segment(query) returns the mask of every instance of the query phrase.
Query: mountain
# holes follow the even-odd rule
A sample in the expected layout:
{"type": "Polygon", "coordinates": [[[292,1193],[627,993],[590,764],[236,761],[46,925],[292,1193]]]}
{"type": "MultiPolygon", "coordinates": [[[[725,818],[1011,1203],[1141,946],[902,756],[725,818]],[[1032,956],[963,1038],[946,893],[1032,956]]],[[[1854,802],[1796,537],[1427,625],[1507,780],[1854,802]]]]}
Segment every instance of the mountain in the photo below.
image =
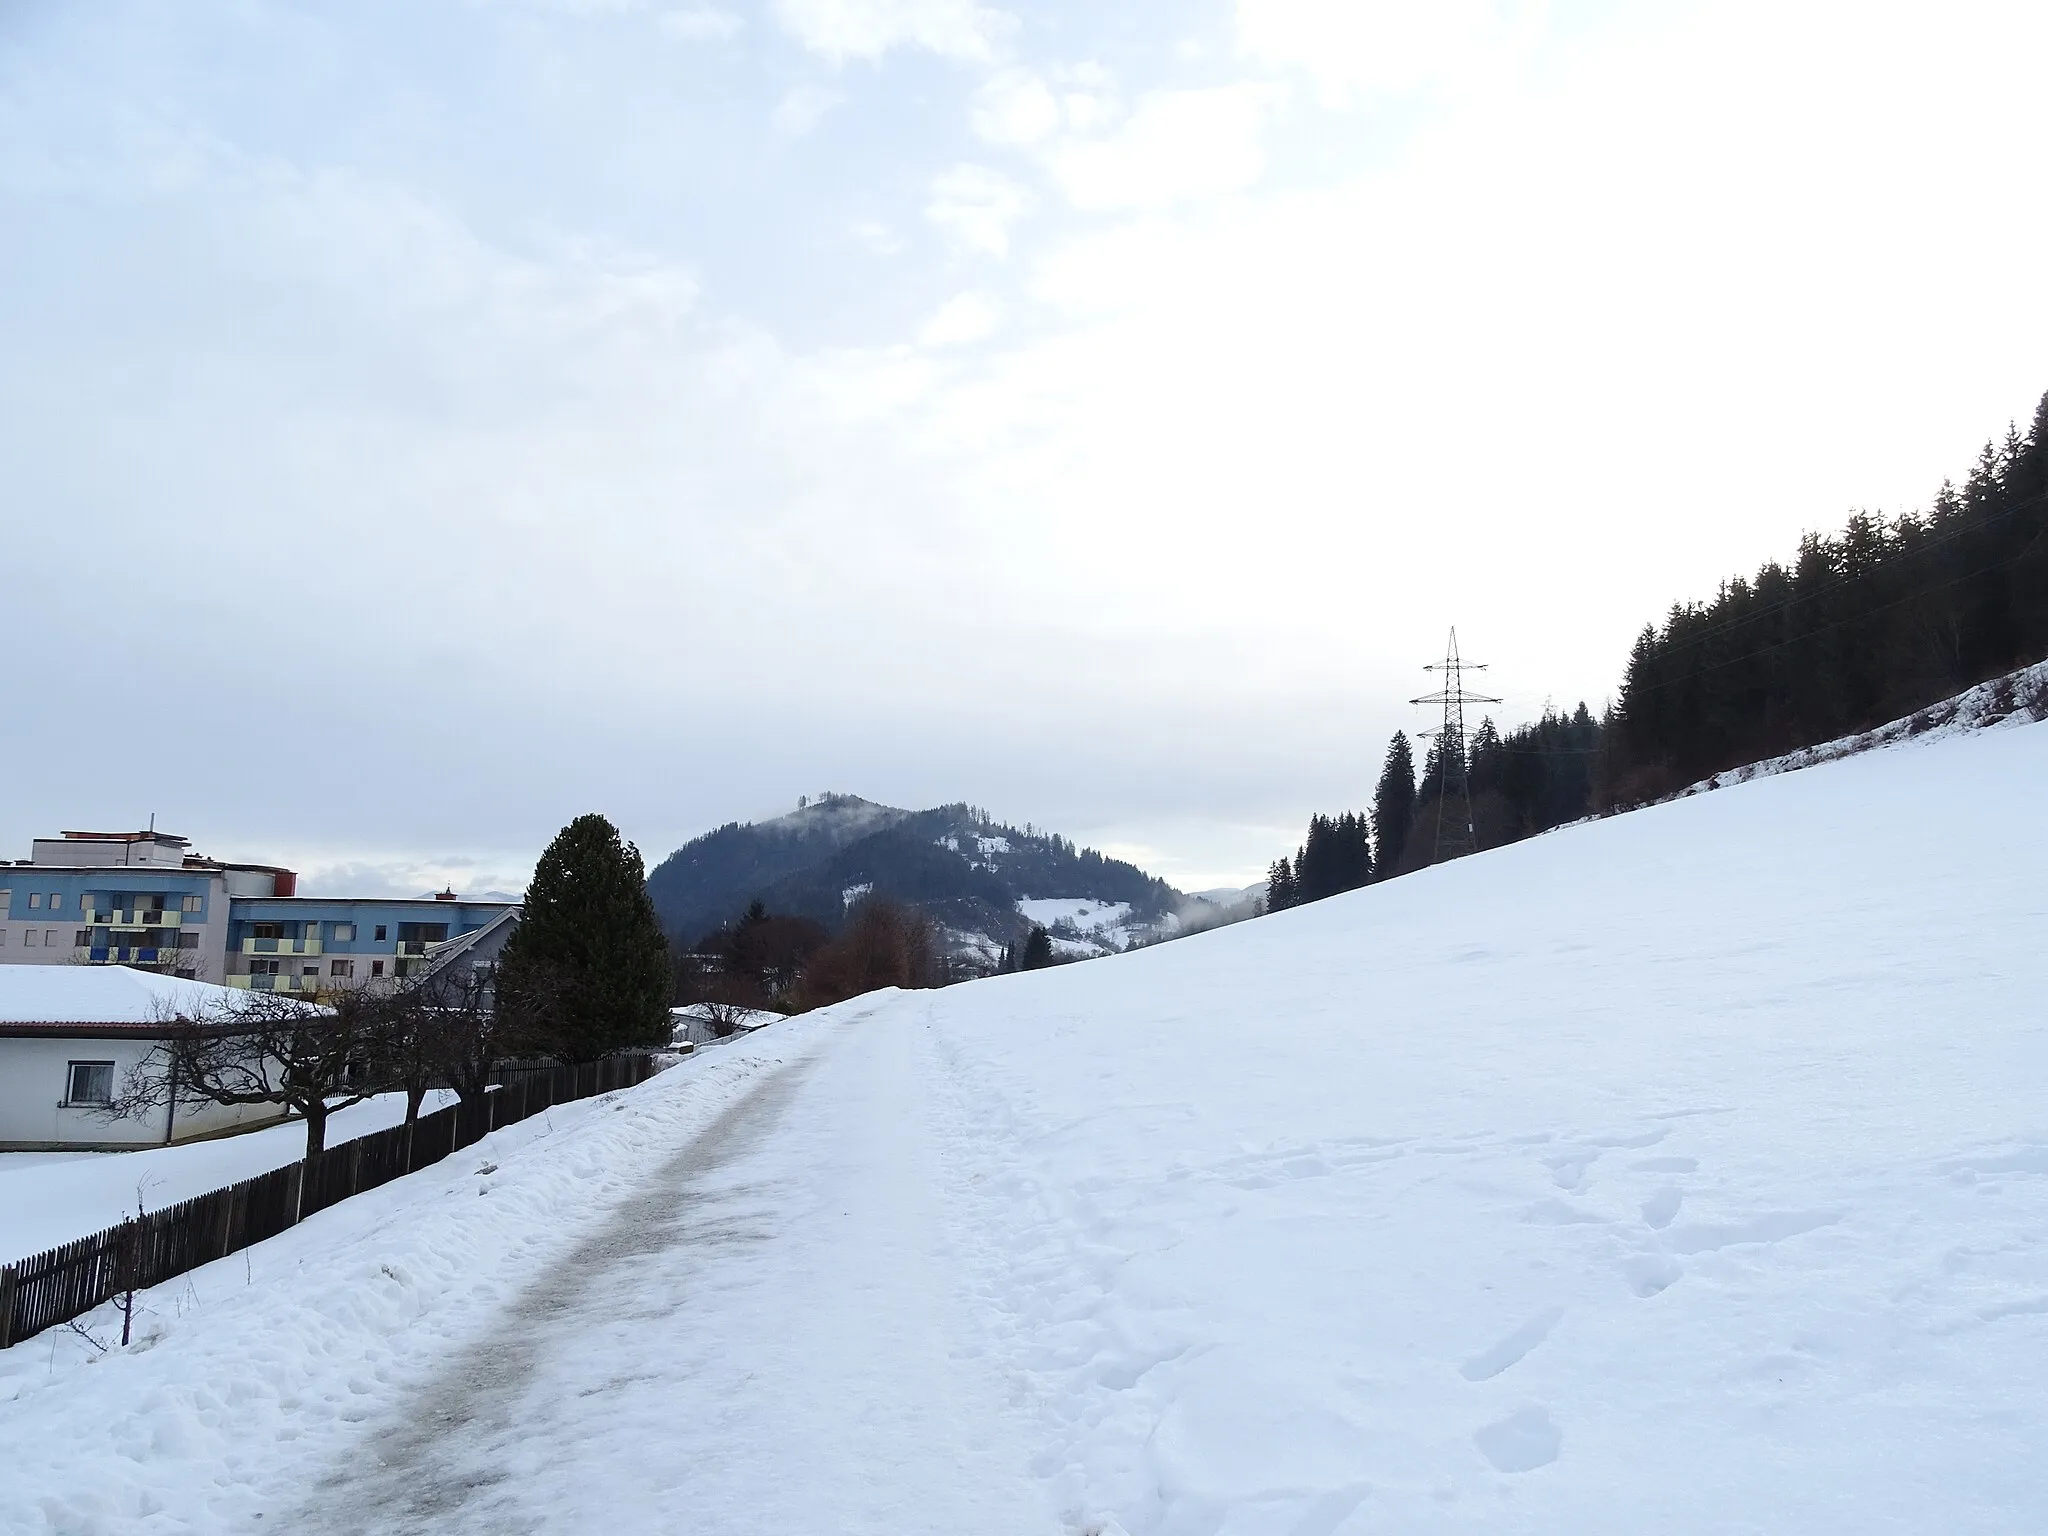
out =
{"type": "Polygon", "coordinates": [[[803,802],[790,814],[760,823],[728,823],[672,852],[648,877],[648,891],[667,931],[689,944],[738,917],[752,900],[761,899],[771,911],[809,917],[836,931],[853,905],[869,893],[919,905],[946,927],[953,950],[990,963],[1034,921],[1049,928],[1057,951],[1071,959],[1108,953],[1177,931],[1184,898],[1163,880],[1040,828],[1005,825],[963,802],[915,812],[834,794],[803,802]]]}

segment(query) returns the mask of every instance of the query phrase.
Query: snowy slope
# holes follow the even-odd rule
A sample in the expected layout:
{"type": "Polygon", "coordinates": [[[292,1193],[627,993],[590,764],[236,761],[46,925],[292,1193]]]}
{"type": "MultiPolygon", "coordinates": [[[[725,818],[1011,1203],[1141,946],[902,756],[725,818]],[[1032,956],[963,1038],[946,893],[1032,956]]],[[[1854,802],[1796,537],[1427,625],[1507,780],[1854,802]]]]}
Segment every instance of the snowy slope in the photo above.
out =
{"type": "Polygon", "coordinates": [[[82,1365],[68,1342],[0,1354],[0,1529],[35,1532],[308,1531],[1130,1532],[1130,1536],[1328,1536],[1365,1532],[2021,1532],[2043,1526],[2048,1473],[2048,829],[2031,809],[2048,774],[2048,725],[1890,748],[1572,829],[1291,912],[1096,963],[857,1003],[773,1026],[501,1154],[493,1144],[325,1214],[254,1255],[199,1274],[194,1305],[155,1296],[154,1345],[82,1365]]]}

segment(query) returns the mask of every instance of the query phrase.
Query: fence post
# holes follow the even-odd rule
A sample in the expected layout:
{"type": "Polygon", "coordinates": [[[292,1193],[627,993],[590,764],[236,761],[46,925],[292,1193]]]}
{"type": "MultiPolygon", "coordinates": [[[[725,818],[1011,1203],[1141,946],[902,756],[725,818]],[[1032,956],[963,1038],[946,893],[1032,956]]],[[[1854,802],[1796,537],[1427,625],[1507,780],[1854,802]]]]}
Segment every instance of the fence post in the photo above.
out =
{"type": "Polygon", "coordinates": [[[10,1347],[13,1342],[14,1307],[17,1284],[17,1272],[14,1266],[0,1268],[0,1349],[10,1347]]]}

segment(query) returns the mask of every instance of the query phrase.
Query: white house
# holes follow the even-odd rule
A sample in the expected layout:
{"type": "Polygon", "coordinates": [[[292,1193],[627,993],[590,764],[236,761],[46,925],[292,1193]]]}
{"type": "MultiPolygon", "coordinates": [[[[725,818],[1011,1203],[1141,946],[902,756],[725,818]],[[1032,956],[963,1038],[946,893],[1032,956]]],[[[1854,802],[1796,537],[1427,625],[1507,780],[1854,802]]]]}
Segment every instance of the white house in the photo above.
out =
{"type": "Polygon", "coordinates": [[[114,966],[0,966],[0,1150],[121,1149],[163,1144],[267,1123],[283,1118],[283,1110],[271,1105],[226,1106],[182,1098],[135,1118],[110,1119],[104,1110],[131,1070],[148,1056],[172,1020],[213,1017],[246,1001],[250,994],[225,987],[114,966]]]}

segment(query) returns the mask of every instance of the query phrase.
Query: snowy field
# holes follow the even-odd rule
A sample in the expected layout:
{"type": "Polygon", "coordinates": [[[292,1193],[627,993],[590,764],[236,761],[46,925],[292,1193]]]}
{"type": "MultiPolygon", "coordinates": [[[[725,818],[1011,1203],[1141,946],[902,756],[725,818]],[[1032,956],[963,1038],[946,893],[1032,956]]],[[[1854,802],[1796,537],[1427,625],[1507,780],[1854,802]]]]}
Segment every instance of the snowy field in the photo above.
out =
{"type": "MultiPolygon", "coordinates": [[[[0,1263],[16,1260],[99,1231],[134,1214],[139,1196],[149,1209],[158,1209],[304,1158],[306,1139],[304,1121],[295,1119],[252,1132],[169,1147],[119,1152],[0,1153],[0,1263]]],[[[325,1137],[329,1146],[403,1122],[405,1095],[391,1093],[333,1113],[325,1137]]],[[[423,1115],[455,1101],[452,1093],[435,1091],[423,1102],[423,1115]]]]}
{"type": "Polygon", "coordinates": [[[1908,744],[1586,825],[1324,903],[1105,961],[857,1002],[773,1026],[627,1093],[560,1110],[360,1199],[152,1296],[142,1344],[102,1356],[64,1334],[0,1354],[0,1530],[75,1535],[177,1532],[1035,1533],[1039,1536],[1354,1536],[1358,1533],[2017,1533],[2048,1528],[2048,832],[2035,808],[2048,774],[2048,725],[1908,744]]]}
{"type": "Polygon", "coordinates": [[[1123,928],[1131,909],[1129,903],[1106,903],[1090,899],[1052,898],[1021,898],[1016,903],[1018,912],[1029,921],[1047,927],[1062,921],[1070,923],[1078,930],[1085,933],[1123,928]]]}

